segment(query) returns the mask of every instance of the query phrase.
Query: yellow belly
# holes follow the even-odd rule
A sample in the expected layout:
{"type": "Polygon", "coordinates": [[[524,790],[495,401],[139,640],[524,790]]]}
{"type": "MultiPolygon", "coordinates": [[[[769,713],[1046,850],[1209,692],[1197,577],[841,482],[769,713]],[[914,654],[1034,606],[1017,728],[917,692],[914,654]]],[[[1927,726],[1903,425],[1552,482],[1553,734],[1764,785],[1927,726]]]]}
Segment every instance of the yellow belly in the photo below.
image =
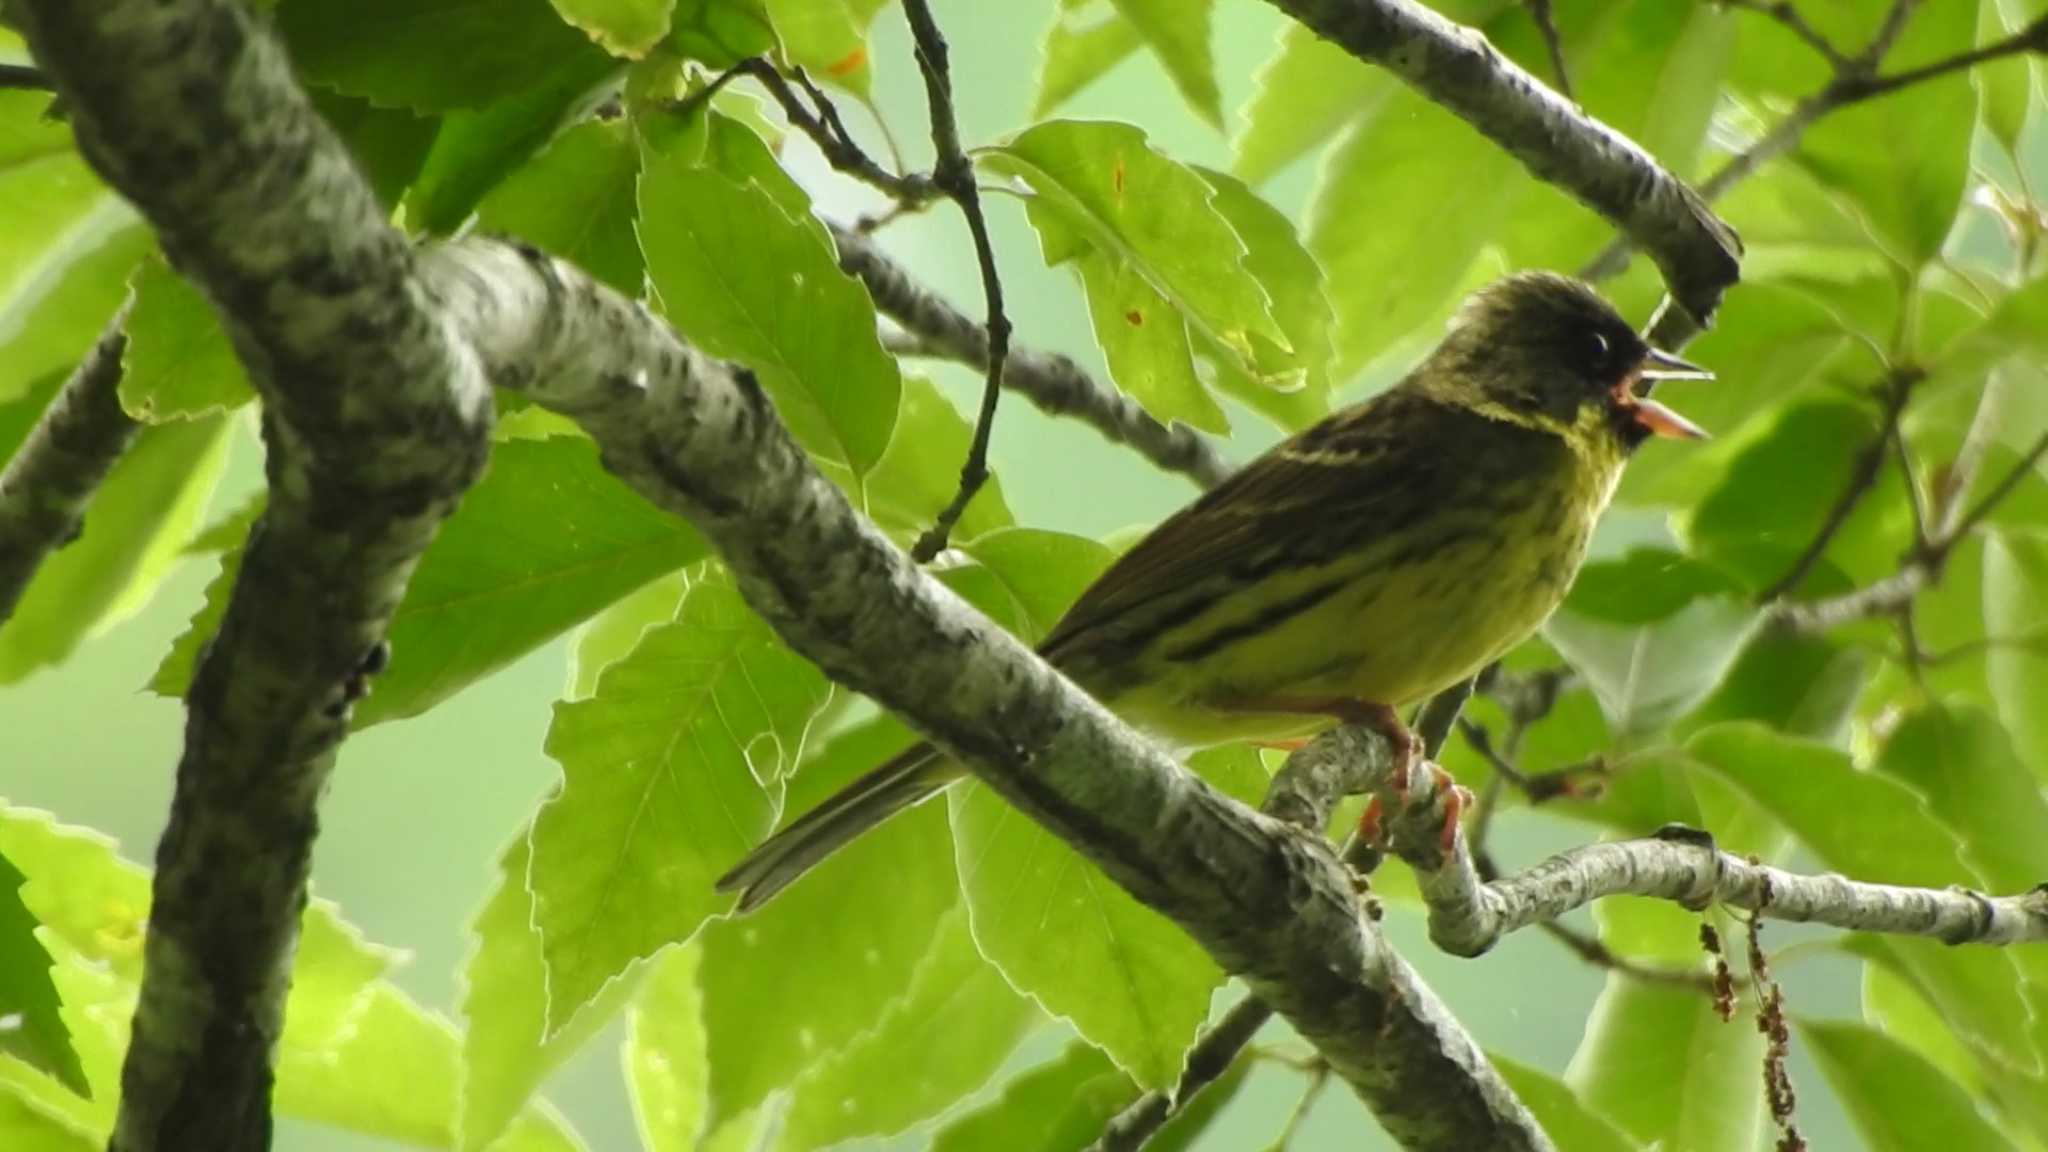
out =
{"type": "Polygon", "coordinates": [[[1254,603],[1221,604],[1169,633],[1157,647],[1164,657],[1150,664],[1147,677],[1104,702],[1128,720],[1185,750],[1241,740],[1279,740],[1312,734],[1332,724],[1327,715],[1243,710],[1249,701],[1358,701],[1400,706],[1419,700],[1473,674],[1533,632],[1560,603],[1583,553],[1602,499],[1556,514],[1548,501],[1535,501],[1530,512],[1405,563],[1390,564],[1386,549],[1371,549],[1331,567],[1272,577],[1254,603]],[[1263,611],[1339,581],[1337,590],[1296,614],[1252,627],[1263,611]],[[1203,643],[1233,629],[1230,640],[1203,652],[1203,643]]]}

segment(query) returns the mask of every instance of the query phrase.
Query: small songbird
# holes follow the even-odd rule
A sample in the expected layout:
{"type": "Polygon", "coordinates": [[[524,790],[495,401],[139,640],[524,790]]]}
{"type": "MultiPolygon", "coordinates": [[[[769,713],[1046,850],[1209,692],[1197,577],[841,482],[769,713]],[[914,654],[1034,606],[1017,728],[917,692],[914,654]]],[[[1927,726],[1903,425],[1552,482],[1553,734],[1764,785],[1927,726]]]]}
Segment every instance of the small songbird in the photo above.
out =
{"type": "MultiPolygon", "coordinates": [[[[1286,439],[1152,530],[1085,591],[1039,646],[1038,653],[1123,718],[1181,752],[1240,740],[1285,745],[1341,722],[1363,723],[1388,736],[1396,751],[1396,780],[1404,780],[1418,744],[1395,711],[1468,677],[1534,632],[1563,599],[1630,454],[1649,437],[1702,438],[1701,429],[1638,392],[1641,381],[1711,378],[1709,373],[1649,345],[1585,284],[1549,273],[1522,273],[1490,285],[1465,302],[1441,343],[1400,384],[1286,439]]],[[[762,844],[718,881],[720,890],[742,889],[739,910],[755,908],[854,837],[948,786],[962,771],[931,745],[920,744],[868,773],[762,844]]]]}

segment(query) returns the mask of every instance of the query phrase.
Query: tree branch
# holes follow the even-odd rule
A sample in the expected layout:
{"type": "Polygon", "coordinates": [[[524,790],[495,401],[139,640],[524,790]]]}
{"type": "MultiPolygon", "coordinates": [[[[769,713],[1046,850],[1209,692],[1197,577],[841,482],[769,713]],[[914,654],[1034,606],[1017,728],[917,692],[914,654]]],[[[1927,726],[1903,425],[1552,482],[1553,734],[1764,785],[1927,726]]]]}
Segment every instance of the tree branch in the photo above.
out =
{"type": "Polygon", "coordinates": [[[1350,874],[1325,842],[1244,808],[1188,773],[914,565],[853,510],[788,437],[756,383],[686,347],[644,309],[539,253],[476,239],[437,251],[429,272],[499,382],[576,421],[599,443],[606,466],[652,501],[693,521],[724,557],[748,600],[790,645],[839,681],[906,718],[1016,806],[1082,851],[1128,891],[1173,920],[1290,1022],[1368,1102],[1394,1137],[1414,1149],[1542,1149],[1550,1145],[1444,1007],[1361,914],[1350,874]]]}
{"type": "Polygon", "coordinates": [[[48,77],[36,68],[12,64],[0,64],[0,90],[52,91],[53,87],[48,77]]]}
{"type": "Polygon", "coordinates": [[[393,230],[344,149],[297,88],[284,53],[243,5],[225,0],[18,0],[9,9],[68,108],[82,154],[149,219],[172,262],[208,294],[263,400],[271,498],[250,543],[221,626],[195,672],[172,812],[157,858],[144,968],[112,1145],[117,1150],[202,1148],[238,1152],[270,1146],[270,1056],[278,1035],[322,788],[366,677],[380,664],[383,632],[414,563],[484,459],[491,402],[486,381],[414,274],[414,250],[393,230]]]}
{"type": "Polygon", "coordinates": [[[1711,320],[1723,292],[1739,278],[1740,242],[1699,196],[1630,140],[1588,116],[1499,53],[1477,31],[1449,21],[1412,0],[1268,0],[1297,21],[1361,59],[1388,69],[1428,98],[1444,106],[1521,161],[1535,177],[1563,189],[1614,224],[1632,242],[1653,255],[1680,310],[1667,315],[1657,340],[1672,347],[1711,320]]]}
{"type": "Polygon", "coordinates": [[[74,370],[0,474],[0,622],[6,622],[45,556],[77,537],[91,496],[136,435],[139,426],[121,409],[117,392],[122,372],[127,308],[124,304],[74,370]]]}
{"type": "MultiPolygon", "coordinates": [[[[1069,358],[1024,347],[1012,348],[1003,377],[1004,386],[1019,392],[1048,414],[1077,417],[1113,442],[1128,444],[1163,469],[1186,475],[1204,487],[1214,486],[1232,471],[1211,442],[1183,424],[1162,425],[1128,396],[1097,383],[1069,358]]],[[[989,361],[987,330],[915,279],[868,238],[836,225],[832,230],[841,268],[864,283],[879,310],[918,339],[926,353],[983,368],[989,361]]]]}
{"type": "Polygon", "coordinates": [[[1476,957],[1505,935],[1528,925],[1551,921],[1594,900],[1624,894],[1668,899],[1695,910],[1722,903],[1771,918],[1825,924],[1848,930],[1931,937],[1950,943],[2005,944],[2048,940],[2048,884],[2021,895],[1994,897],[1963,889],[1936,890],[1854,882],[1837,875],[1808,876],[1776,869],[1715,849],[1702,833],[1671,828],[1653,838],[1594,844],[1562,853],[1518,875],[1483,884],[1469,855],[1460,851],[1448,866],[1419,874],[1433,941],[1453,954],[1476,957]]]}
{"type": "Polygon", "coordinates": [[[920,563],[927,562],[944,550],[952,529],[989,476],[986,460],[1009,350],[1011,324],[1005,312],[1001,284],[972,165],[962,148],[955,114],[947,46],[925,0],[902,0],[928,98],[930,129],[936,155],[933,183],[958,205],[966,221],[977,258],[985,295],[986,376],[974,432],[955,496],[915,544],[911,556],[920,563]]]}

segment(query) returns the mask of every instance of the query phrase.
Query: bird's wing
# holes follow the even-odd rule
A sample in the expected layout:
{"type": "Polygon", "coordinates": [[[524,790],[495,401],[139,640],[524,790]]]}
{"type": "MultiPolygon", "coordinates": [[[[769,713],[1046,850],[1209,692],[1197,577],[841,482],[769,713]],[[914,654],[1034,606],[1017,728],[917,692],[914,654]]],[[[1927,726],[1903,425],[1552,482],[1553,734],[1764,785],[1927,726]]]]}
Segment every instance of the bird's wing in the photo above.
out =
{"type": "Polygon", "coordinates": [[[1312,564],[1343,552],[1362,535],[1398,532],[1403,523],[1429,506],[1457,464],[1443,448],[1467,432],[1467,422],[1493,423],[1405,387],[1397,387],[1362,405],[1339,412],[1273,448],[1155,528],[1097,580],[1069,610],[1041,645],[1041,653],[1063,663],[1105,630],[1141,607],[1172,612],[1173,603],[1205,601],[1219,587],[1254,578],[1270,564],[1312,564]]]}

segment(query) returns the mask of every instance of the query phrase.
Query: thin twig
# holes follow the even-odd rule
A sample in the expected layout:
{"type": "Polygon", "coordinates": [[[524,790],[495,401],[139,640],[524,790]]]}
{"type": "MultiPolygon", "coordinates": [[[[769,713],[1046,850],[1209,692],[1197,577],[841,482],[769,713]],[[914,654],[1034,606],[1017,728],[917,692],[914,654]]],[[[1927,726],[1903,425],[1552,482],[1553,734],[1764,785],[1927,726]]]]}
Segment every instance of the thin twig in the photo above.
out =
{"type": "Polygon", "coordinates": [[[789,122],[811,140],[831,167],[880,191],[903,205],[922,205],[941,194],[933,178],[918,173],[898,174],[888,170],[867,154],[846,130],[830,100],[804,77],[799,78],[818,108],[808,107],[773,63],[757,57],[745,59],[734,65],[726,75],[744,74],[757,80],[782,109],[789,122]]]}
{"type": "Polygon", "coordinates": [[[1308,1080],[1300,1097],[1289,1114],[1280,1132],[1269,1147],[1267,1152],[1286,1152],[1306,1115],[1328,1083],[1329,1073],[1328,1065],[1319,1061],[1307,1074],[1308,1080]]]}
{"type": "Polygon", "coordinates": [[[1790,0],[1722,0],[1724,6],[1752,11],[1762,14],[1782,25],[1824,57],[1837,69],[1849,66],[1851,61],[1829,40],[1801,16],[1790,0]]]}
{"type": "Polygon", "coordinates": [[[20,90],[54,92],[54,85],[43,72],[33,66],[10,64],[0,64],[0,90],[20,90]]]}
{"type": "Polygon", "coordinates": [[[1525,0],[1526,5],[1544,43],[1549,56],[1558,92],[1567,99],[1577,103],[1570,82],[1562,41],[1554,19],[1551,0],[1525,0]]]}
{"type": "Polygon", "coordinates": [[[963,465],[957,494],[912,548],[912,559],[925,563],[944,550],[951,530],[988,477],[986,459],[1008,354],[1011,325],[1005,313],[1002,290],[995,257],[971,163],[961,145],[953,101],[947,46],[925,0],[903,0],[928,98],[931,134],[936,154],[933,183],[960,207],[972,237],[984,288],[988,353],[984,389],[969,452],[963,465]]]}
{"type": "Polygon", "coordinates": [[[1956,522],[1946,539],[1953,542],[1966,536],[1995,510],[1997,506],[2012,494],[2048,453],[2048,431],[2044,431],[2015,465],[1993,488],[1956,522]]]}
{"type": "Polygon", "coordinates": [[[1925,374],[1914,367],[1899,367],[1889,373],[1884,389],[1879,430],[1853,462],[1846,482],[1822,521],[1820,528],[1785,573],[1757,595],[1758,604],[1769,604],[1784,597],[1799,587],[1853,512],[1878,481],[1887,451],[1900,437],[1900,421],[1912,388],[1925,374]]]}
{"type": "Polygon", "coordinates": [[[1997,637],[1985,637],[1961,642],[1940,650],[1920,652],[1920,660],[1926,666],[1937,666],[1995,650],[2009,650],[2048,655],[2048,629],[2040,632],[2017,636],[1997,637]]]}

